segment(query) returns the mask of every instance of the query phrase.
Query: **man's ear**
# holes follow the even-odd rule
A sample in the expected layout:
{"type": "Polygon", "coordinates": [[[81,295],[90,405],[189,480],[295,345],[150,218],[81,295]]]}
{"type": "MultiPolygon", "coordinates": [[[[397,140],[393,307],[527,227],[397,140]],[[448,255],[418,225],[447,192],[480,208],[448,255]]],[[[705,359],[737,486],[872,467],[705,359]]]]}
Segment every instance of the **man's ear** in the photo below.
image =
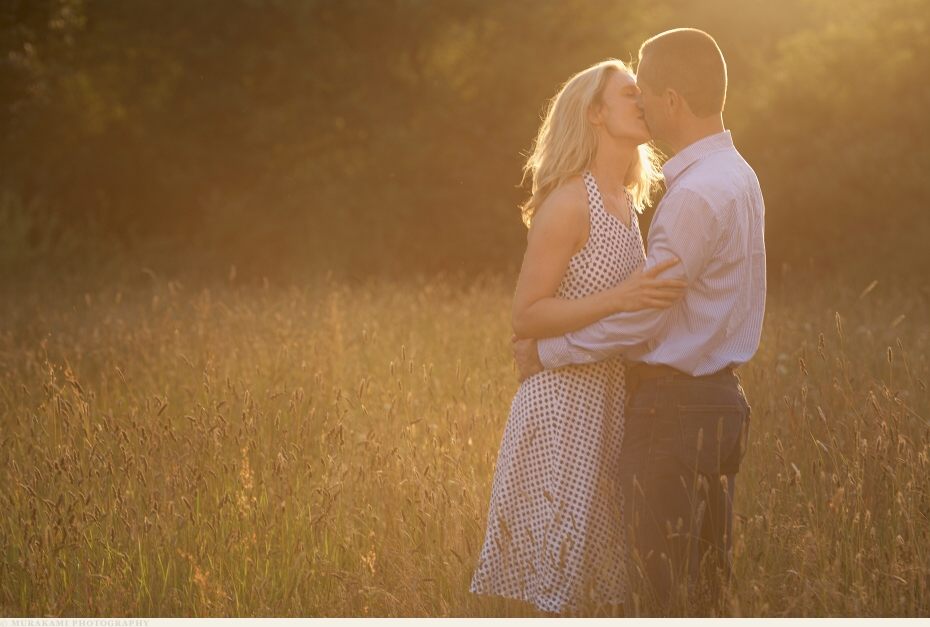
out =
{"type": "Polygon", "coordinates": [[[674,115],[678,113],[683,103],[683,101],[679,93],[672,89],[666,89],[663,98],[670,114],[674,115]]]}

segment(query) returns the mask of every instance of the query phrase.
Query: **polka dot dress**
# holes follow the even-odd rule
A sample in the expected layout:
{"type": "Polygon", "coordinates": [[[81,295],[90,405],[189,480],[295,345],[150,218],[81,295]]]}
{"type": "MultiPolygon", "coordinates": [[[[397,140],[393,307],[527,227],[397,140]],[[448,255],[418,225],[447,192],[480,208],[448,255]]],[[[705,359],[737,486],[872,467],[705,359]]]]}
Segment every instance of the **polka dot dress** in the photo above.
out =
{"type": "MultiPolygon", "coordinates": [[[[626,553],[618,466],[623,434],[625,391],[624,364],[619,358],[541,372],[522,383],[512,403],[497,461],[490,500],[486,536],[470,588],[473,593],[496,595],[528,601],[546,612],[564,613],[604,604],[623,604],[626,591],[626,553]]],[[[588,242],[571,260],[556,295],[563,298],[578,298],[607,289],[621,282],[646,260],[635,212],[628,227],[606,211],[592,173],[583,173],[589,201],[590,231],[588,242]]]]}

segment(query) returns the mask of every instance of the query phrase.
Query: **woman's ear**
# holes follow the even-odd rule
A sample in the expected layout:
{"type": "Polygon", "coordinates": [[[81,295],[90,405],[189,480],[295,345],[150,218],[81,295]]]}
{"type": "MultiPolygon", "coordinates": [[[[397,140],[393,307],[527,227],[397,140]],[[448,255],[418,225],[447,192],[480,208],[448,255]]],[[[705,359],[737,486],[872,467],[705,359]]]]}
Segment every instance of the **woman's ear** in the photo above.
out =
{"type": "Polygon", "coordinates": [[[587,116],[589,123],[595,126],[601,124],[603,117],[603,106],[599,101],[590,105],[588,109],[587,116]]]}

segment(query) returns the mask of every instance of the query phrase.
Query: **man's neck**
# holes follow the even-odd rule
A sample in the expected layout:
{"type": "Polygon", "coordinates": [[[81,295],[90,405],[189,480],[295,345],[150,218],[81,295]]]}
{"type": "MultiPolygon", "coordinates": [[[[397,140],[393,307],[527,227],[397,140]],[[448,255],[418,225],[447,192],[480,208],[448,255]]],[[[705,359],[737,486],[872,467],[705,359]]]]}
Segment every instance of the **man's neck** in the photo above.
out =
{"type": "Polygon", "coordinates": [[[704,118],[695,118],[687,124],[682,127],[681,132],[675,140],[667,142],[673,154],[676,154],[696,142],[709,136],[723,132],[725,128],[721,115],[704,118]]]}

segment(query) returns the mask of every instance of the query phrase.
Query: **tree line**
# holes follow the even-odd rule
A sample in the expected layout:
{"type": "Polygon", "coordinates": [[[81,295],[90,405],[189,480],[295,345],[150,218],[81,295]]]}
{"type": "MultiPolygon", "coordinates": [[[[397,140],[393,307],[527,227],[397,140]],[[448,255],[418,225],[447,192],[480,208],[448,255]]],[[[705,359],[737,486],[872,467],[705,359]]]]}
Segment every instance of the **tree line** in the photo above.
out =
{"type": "Polygon", "coordinates": [[[730,87],[725,118],[739,148],[759,174],[766,200],[768,252],[774,265],[904,267],[915,276],[930,268],[921,244],[930,231],[927,218],[930,111],[929,0],[786,0],[777,4],[754,0],[623,0],[195,0],[4,0],[0,5],[0,159],[0,264],[67,263],[85,255],[147,253],[186,267],[235,266],[259,277],[293,270],[349,272],[474,272],[511,270],[519,263],[526,237],[517,206],[527,192],[520,171],[546,102],[569,75],[608,56],[632,61],[642,39],[667,28],[694,25],[715,35],[729,62],[730,87]]]}

